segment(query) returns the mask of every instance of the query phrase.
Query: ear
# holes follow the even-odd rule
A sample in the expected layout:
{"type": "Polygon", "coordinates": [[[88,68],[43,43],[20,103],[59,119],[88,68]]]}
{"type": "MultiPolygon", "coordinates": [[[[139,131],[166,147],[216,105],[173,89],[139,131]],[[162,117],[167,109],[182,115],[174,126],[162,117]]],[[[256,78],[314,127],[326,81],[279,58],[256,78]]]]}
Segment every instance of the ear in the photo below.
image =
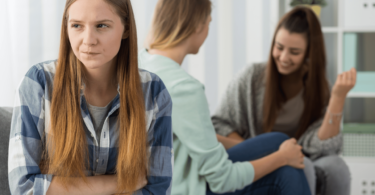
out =
{"type": "Polygon", "coordinates": [[[301,70],[301,75],[304,76],[308,73],[309,69],[309,60],[308,57],[302,65],[301,70]]]}
{"type": "Polygon", "coordinates": [[[129,38],[130,33],[129,30],[125,30],[127,31],[124,31],[122,38],[122,39],[126,39],[129,38]]]}
{"type": "Polygon", "coordinates": [[[197,27],[195,31],[196,34],[197,32],[197,34],[203,31],[205,24],[206,23],[200,23],[197,27]]]}
{"type": "Polygon", "coordinates": [[[122,38],[123,39],[125,39],[129,38],[130,34],[130,29],[129,25],[124,25],[124,32],[122,38]]]}

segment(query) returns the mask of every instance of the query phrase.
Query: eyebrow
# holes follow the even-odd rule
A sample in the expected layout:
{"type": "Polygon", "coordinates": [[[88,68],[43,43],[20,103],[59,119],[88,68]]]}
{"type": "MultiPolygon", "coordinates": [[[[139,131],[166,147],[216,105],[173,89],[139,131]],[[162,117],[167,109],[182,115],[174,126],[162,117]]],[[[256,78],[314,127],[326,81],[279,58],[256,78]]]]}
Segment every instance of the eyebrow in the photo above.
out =
{"type": "MultiPolygon", "coordinates": [[[[302,51],[302,49],[298,48],[290,48],[291,50],[295,50],[302,51]]],[[[277,42],[275,43],[279,45],[283,47],[285,47],[281,44],[282,43],[277,42]]]]}
{"type": "MultiPolygon", "coordinates": [[[[107,22],[114,23],[113,21],[108,19],[106,19],[102,20],[96,21],[96,23],[103,23],[107,22]]],[[[72,20],[69,20],[69,22],[73,22],[82,23],[82,21],[74,19],[70,19],[72,20]]]]}

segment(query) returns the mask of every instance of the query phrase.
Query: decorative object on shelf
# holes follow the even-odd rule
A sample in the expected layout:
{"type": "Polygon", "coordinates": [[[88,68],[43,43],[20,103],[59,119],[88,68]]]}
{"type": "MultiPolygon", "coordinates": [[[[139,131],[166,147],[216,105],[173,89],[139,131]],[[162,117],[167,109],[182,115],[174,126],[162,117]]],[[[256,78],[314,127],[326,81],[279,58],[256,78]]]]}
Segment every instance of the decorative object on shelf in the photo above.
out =
{"type": "Polygon", "coordinates": [[[290,6],[294,7],[295,6],[303,6],[310,7],[315,13],[318,17],[320,17],[321,7],[325,7],[327,4],[328,3],[324,0],[292,0],[290,4],[290,6]]]}

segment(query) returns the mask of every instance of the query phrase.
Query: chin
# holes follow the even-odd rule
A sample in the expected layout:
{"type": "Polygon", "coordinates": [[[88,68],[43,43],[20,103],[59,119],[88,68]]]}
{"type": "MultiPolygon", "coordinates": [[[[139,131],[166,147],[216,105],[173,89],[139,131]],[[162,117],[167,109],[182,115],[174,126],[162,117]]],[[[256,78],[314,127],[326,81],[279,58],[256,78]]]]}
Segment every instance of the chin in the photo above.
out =
{"type": "Polygon", "coordinates": [[[105,63],[98,60],[80,60],[82,63],[86,68],[87,69],[96,69],[102,67],[105,63]]]}
{"type": "Polygon", "coordinates": [[[291,67],[291,68],[286,69],[283,67],[279,67],[281,66],[277,65],[278,72],[282,75],[289,75],[295,72],[296,70],[295,69],[291,67]]]}

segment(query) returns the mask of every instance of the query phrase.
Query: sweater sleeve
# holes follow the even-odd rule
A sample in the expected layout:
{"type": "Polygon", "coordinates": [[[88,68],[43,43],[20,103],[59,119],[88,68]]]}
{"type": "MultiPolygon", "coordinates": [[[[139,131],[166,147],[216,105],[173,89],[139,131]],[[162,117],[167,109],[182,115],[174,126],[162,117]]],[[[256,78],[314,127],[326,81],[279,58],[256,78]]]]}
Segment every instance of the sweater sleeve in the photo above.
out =
{"type": "Polygon", "coordinates": [[[247,107],[252,106],[249,99],[252,97],[251,90],[252,79],[255,67],[255,65],[249,66],[243,71],[234,79],[230,83],[227,88],[225,93],[216,111],[212,117],[212,121],[215,128],[217,134],[224,136],[236,131],[241,135],[244,132],[248,132],[249,123],[248,119],[255,119],[252,117],[252,113],[249,113],[247,107]]]}
{"type": "Polygon", "coordinates": [[[341,132],[335,136],[329,139],[325,140],[321,140],[318,136],[318,132],[321,126],[324,119],[324,115],[320,119],[316,121],[311,125],[309,127],[306,131],[298,141],[298,142],[303,148],[304,153],[308,155],[310,159],[314,160],[322,156],[325,156],[333,154],[339,154],[341,151],[343,142],[343,138],[341,132]]]}
{"type": "Polygon", "coordinates": [[[174,86],[170,91],[173,102],[172,117],[173,121],[172,124],[173,132],[187,149],[188,155],[196,162],[198,162],[198,174],[205,178],[212,192],[216,193],[231,192],[243,188],[251,183],[254,177],[254,169],[250,162],[240,162],[234,163],[228,159],[228,155],[225,149],[217,140],[214,128],[210,119],[210,115],[206,98],[204,91],[204,87],[197,81],[191,79],[174,86]]]}

